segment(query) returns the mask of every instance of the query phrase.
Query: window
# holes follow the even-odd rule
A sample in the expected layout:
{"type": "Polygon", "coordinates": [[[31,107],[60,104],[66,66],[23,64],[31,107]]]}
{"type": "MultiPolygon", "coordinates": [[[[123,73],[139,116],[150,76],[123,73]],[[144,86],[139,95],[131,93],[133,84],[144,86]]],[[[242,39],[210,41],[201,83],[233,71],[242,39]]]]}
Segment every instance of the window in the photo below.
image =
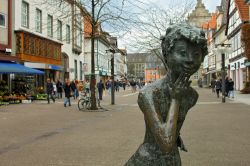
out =
{"type": "Polygon", "coordinates": [[[78,48],[82,48],[82,28],[81,28],[82,26],[81,21],[81,17],[79,13],[75,18],[76,24],[74,26],[75,31],[74,34],[74,45],[78,48]]]}
{"type": "Polygon", "coordinates": [[[77,68],[77,60],[74,60],[75,72],[75,79],[79,78],[76,76],[78,75],[77,68]]]}
{"type": "Polygon", "coordinates": [[[83,69],[82,66],[83,68],[82,61],[80,61],[80,80],[83,80],[83,76],[82,78],[83,73],[83,69]]]}
{"type": "Polygon", "coordinates": [[[24,27],[28,28],[29,26],[29,4],[26,2],[22,1],[21,16],[21,25],[24,27]]]}
{"type": "Polygon", "coordinates": [[[36,9],[36,17],[35,24],[36,32],[37,32],[41,33],[42,31],[42,11],[38,9],[36,9]]]}
{"type": "Polygon", "coordinates": [[[53,37],[53,17],[50,15],[48,15],[47,22],[47,34],[49,37],[53,37]]]}
{"type": "Polygon", "coordinates": [[[81,47],[81,40],[82,42],[81,34],[81,30],[79,29],[76,30],[76,36],[77,34],[76,39],[76,45],[79,47],[81,47]]]}
{"type": "Polygon", "coordinates": [[[0,14],[0,26],[2,27],[6,27],[6,15],[5,15],[1,13],[0,14]]]}
{"type": "Polygon", "coordinates": [[[62,22],[59,20],[57,20],[57,38],[58,40],[62,40],[62,22]]]}
{"type": "Polygon", "coordinates": [[[68,25],[66,25],[66,43],[70,43],[70,26],[68,25]]]}

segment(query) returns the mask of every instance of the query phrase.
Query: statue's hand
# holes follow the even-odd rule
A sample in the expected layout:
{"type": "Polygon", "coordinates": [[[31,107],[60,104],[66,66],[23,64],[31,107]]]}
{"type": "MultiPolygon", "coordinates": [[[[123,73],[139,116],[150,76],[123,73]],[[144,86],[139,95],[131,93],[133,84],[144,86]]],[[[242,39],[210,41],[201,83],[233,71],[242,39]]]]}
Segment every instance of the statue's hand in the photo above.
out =
{"type": "Polygon", "coordinates": [[[184,92],[187,92],[187,90],[191,83],[191,81],[189,81],[190,76],[184,73],[182,73],[175,82],[172,86],[172,88],[170,88],[171,96],[174,99],[180,100],[183,96],[188,95],[184,92]]]}

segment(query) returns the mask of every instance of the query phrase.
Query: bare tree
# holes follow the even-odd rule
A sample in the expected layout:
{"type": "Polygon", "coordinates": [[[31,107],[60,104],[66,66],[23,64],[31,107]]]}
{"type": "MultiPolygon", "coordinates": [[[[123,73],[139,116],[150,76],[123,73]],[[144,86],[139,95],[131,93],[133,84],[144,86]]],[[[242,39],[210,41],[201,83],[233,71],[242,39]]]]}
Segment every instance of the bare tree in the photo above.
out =
{"type": "MultiPolygon", "coordinates": [[[[95,39],[97,36],[103,35],[100,31],[100,25],[102,25],[111,33],[117,33],[122,32],[123,34],[127,32],[130,27],[131,23],[134,19],[133,20],[135,13],[130,9],[134,9],[138,7],[144,3],[139,0],[120,0],[122,1],[116,0],[81,0],[80,5],[85,8],[88,12],[87,12],[84,18],[90,23],[91,27],[91,31],[90,35],[91,39],[91,81],[90,85],[91,93],[91,109],[93,110],[97,109],[96,105],[95,86],[96,82],[95,75],[95,54],[94,49],[95,51],[94,44],[95,39]]],[[[116,48],[112,48],[113,50],[116,48]]]]}
{"type": "MultiPolygon", "coordinates": [[[[84,22],[85,21],[89,23],[91,31],[88,35],[90,35],[91,41],[91,78],[90,82],[91,96],[91,109],[93,110],[97,109],[96,104],[95,83],[96,85],[95,78],[95,53],[94,42],[97,36],[100,37],[100,35],[105,35],[105,33],[101,33],[101,24],[109,33],[116,34],[120,34],[124,35],[125,33],[129,31],[131,23],[136,13],[134,12],[136,8],[145,4],[145,3],[139,0],[41,0],[34,3],[39,3],[40,7],[44,6],[48,10],[54,12],[57,16],[57,18],[66,19],[71,17],[78,18],[79,14],[83,18],[85,19],[80,21],[84,22]],[[77,12],[71,10],[71,9],[77,7],[77,12]],[[59,10],[52,10],[56,6],[59,10]]],[[[82,34],[74,34],[75,36],[80,35],[84,35],[82,34]]],[[[43,24],[45,27],[46,29],[46,24],[43,24]]]]}
{"type": "Polygon", "coordinates": [[[124,43],[133,49],[133,51],[140,52],[152,52],[158,56],[161,54],[160,46],[161,42],[160,40],[161,36],[165,35],[165,32],[169,25],[175,23],[182,22],[186,21],[187,16],[190,11],[194,5],[194,0],[170,0],[165,2],[168,3],[167,8],[162,8],[157,5],[158,4],[152,5],[145,9],[142,9],[141,14],[136,18],[137,22],[134,23],[132,29],[131,27],[130,32],[126,37],[125,35],[123,41],[129,41],[124,43]]]}

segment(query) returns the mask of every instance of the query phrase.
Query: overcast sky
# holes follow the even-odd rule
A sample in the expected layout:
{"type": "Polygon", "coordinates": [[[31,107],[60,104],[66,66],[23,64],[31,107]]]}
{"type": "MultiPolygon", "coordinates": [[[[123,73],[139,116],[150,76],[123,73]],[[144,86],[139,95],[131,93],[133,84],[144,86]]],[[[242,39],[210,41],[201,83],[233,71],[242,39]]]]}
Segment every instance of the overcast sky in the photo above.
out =
{"type": "MultiPolygon", "coordinates": [[[[167,8],[175,3],[178,7],[180,3],[190,2],[194,4],[193,9],[191,10],[193,10],[196,4],[197,0],[147,0],[147,2],[152,4],[153,6],[155,5],[163,9],[166,8],[167,8]]],[[[118,47],[120,48],[124,48],[126,47],[128,52],[134,52],[134,50],[132,48],[128,43],[131,43],[129,35],[127,35],[121,38],[118,38],[118,47]]],[[[216,6],[219,6],[221,0],[202,0],[207,10],[211,13],[215,12],[216,8],[216,6]]],[[[134,34],[129,34],[132,35],[134,34]]]]}
{"type": "MultiPolygon", "coordinates": [[[[214,12],[216,8],[216,6],[219,6],[220,5],[220,1],[222,0],[202,0],[202,1],[206,7],[210,12],[214,12]]],[[[168,3],[168,2],[172,3],[171,2],[175,0],[147,0],[153,3],[158,4],[158,6],[163,7],[169,4],[168,3]]],[[[183,2],[186,1],[192,1],[190,0],[183,0],[183,2]]],[[[194,0],[193,1],[196,5],[196,0],[194,0]]]]}
{"type": "Polygon", "coordinates": [[[219,6],[220,4],[220,0],[203,0],[204,5],[205,5],[210,12],[214,12],[216,10],[216,6],[219,6]]]}

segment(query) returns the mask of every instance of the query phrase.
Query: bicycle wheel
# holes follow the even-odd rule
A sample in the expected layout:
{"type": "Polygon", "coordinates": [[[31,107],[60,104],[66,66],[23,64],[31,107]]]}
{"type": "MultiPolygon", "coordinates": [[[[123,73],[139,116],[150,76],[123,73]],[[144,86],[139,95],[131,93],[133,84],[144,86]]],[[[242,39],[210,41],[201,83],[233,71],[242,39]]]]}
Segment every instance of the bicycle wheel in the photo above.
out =
{"type": "Polygon", "coordinates": [[[81,110],[86,110],[88,108],[88,104],[89,102],[84,99],[80,99],[78,102],[78,108],[81,112],[81,110]]]}

